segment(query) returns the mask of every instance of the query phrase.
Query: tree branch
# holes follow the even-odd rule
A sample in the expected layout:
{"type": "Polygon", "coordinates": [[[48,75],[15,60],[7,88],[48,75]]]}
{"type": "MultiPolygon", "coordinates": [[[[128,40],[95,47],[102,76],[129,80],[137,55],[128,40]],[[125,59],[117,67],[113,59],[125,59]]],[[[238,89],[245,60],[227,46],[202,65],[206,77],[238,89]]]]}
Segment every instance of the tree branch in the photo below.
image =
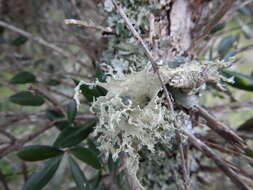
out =
{"type": "Polygon", "coordinates": [[[55,45],[47,41],[40,37],[34,35],[28,32],[7,23],[0,20],[0,26],[1,26],[8,29],[18,33],[38,43],[53,50],[62,55],[66,57],[70,57],[71,55],[70,53],[55,45]]]}
{"type": "Polygon", "coordinates": [[[182,132],[186,135],[187,135],[191,143],[197,148],[203,152],[203,154],[204,154],[215,162],[218,167],[224,172],[239,189],[244,190],[251,190],[251,188],[242,181],[236,172],[233,171],[223,159],[222,157],[221,157],[217,154],[211,149],[201,141],[195,137],[192,133],[185,131],[182,132]]]}

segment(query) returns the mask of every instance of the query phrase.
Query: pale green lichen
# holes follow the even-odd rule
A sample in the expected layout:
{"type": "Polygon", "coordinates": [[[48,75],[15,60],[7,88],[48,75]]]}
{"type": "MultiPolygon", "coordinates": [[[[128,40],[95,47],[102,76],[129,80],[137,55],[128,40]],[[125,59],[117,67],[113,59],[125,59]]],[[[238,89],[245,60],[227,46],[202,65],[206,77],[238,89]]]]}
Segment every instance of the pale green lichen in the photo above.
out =
{"type": "MultiPolygon", "coordinates": [[[[151,69],[146,68],[142,71],[132,73],[116,79],[112,78],[105,83],[97,83],[108,90],[107,95],[99,97],[92,105],[91,110],[98,116],[99,120],[93,135],[99,135],[98,140],[100,150],[106,154],[112,153],[114,159],[118,158],[119,154],[122,152],[128,153],[127,168],[134,177],[139,169],[140,150],[146,149],[152,154],[156,154],[158,150],[156,148],[158,144],[165,145],[171,152],[178,150],[172,148],[175,143],[175,130],[191,130],[191,121],[189,115],[177,109],[173,115],[165,105],[165,98],[162,92],[161,84],[157,76],[151,69]]],[[[195,98],[194,90],[198,89],[208,81],[219,82],[221,77],[218,71],[221,64],[210,64],[195,62],[190,62],[173,69],[163,65],[158,68],[164,83],[172,87],[172,92],[177,103],[181,101],[181,104],[186,107],[197,105],[197,101],[194,102],[192,98],[195,98]],[[186,100],[188,104],[183,102],[182,97],[191,98],[186,100]],[[180,95],[175,92],[177,88],[182,94],[180,95]],[[186,94],[179,90],[188,89],[186,94]],[[209,72],[203,74],[204,70],[209,72]],[[196,81],[195,75],[199,77],[196,81]]],[[[183,136],[183,142],[186,142],[186,138],[183,136]]]]}
{"type": "MultiPolygon", "coordinates": [[[[192,130],[192,124],[189,114],[177,108],[174,113],[168,110],[166,103],[166,99],[157,74],[153,72],[150,62],[126,26],[123,19],[113,9],[113,5],[111,0],[105,0],[105,7],[109,14],[107,21],[109,27],[113,29],[117,33],[108,37],[108,47],[103,53],[101,60],[102,63],[109,67],[106,74],[107,78],[105,83],[97,82],[97,84],[108,90],[107,95],[99,97],[92,104],[91,111],[95,113],[99,119],[93,135],[98,137],[97,139],[98,147],[104,155],[112,154],[114,159],[118,158],[121,152],[125,152],[128,158],[126,162],[126,167],[128,171],[134,178],[137,176],[142,185],[148,189],[175,189],[175,185],[182,185],[181,175],[178,173],[180,166],[175,130],[192,130]],[[167,179],[173,175],[168,175],[168,171],[174,171],[173,178],[174,184],[170,184],[167,179]],[[171,158],[166,154],[172,154],[171,158]]],[[[222,77],[218,71],[221,68],[226,66],[226,63],[221,62],[203,61],[189,61],[188,57],[178,56],[174,60],[162,59],[166,57],[166,51],[172,40],[166,37],[162,37],[158,43],[157,52],[159,71],[164,84],[168,86],[169,90],[173,97],[173,104],[179,105],[186,108],[194,107],[198,102],[197,93],[204,89],[207,82],[219,84],[222,77]]],[[[149,12],[155,12],[170,1],[146,0],[122,0],[121,3],[124,10],[130,21],[141,35],[144,41],[148,42],[148,37],[141,34],[148,34],[149,30],[148,25],[149,12]]],[[[187,144],[187,138],[182,135],[182,142],[187,144]]],[[[162,31],[155,31],[157,37],[162,31]]]]}

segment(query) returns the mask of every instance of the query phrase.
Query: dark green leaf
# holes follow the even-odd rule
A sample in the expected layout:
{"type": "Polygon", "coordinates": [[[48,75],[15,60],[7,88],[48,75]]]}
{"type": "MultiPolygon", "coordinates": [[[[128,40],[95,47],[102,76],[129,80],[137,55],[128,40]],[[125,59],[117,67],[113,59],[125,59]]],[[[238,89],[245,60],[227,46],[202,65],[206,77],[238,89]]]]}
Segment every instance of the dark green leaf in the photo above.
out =
{"type": "Polygon", "coordinates": [[[234,77],[234,83],[227,83],[233,87],[240,89],[249,91],[253,91],[253,77],[248,75],[246,75],[236,72],[225,70],[222,71],[223,75],[229,78],[232,77],[234,77]]]}
{"type": "Polygon", "coordinates": [[[100,169],[101,167],[98,157],[96,153],[86,148],[80,147],[75,147],[71,149],[71,153],[76,157],[87,164],[97,169],[100,169]]]}
{"type": "Polygon", "coordinates": [[[102,179],[101,173],[99,173],[94,176],[94,177],[89,180],[89,185],[92,187],[89,189],[96,190],[94,189],[99,190],[101,189],[101,177],[102,179]]]}
{"type": "Polygon", "coordinates": [[[253,150],[252,150],[248,148],[245,150],[245,154],[249,157],[253,158],[253,150]]]}
{"type": "Polygon", "coordinates": [[[58,128],[56,129],[62,130],[68,127],[72,127],[73,123],[72,123],[68,120],[63,120],[61,121],[57,121],[53,124],[58,128]]]}
{"type": "Polygon", "coordinates": [[[241,7],[239,10],[240,13],[246,15],[251,16],[253,12],[250,6],[243,6],[245,7],[241,7]]]}
{"type": "Polygon", "coordinates": [[[58,156],[60,157],[53,158],[47,161],[42,169],[37,172],[33,174],[32,175],[28,180],[25,185],[24,184],[23,190],[39,190],[43,188],[50,180],[54,175],[59,165],[62,158],[62,156],[58,156]]]}
{"type": "Polygon", "coordinates": [[[0,36],[2,36],[4,34],[5,28],[1,26],[0,27],[0,36]]]}
{"type": "Polygon", "coordinates": [[[46,115],[49,120],[54,121],[52,120],[63,118],[64,116],[62,112],[54,110],[46,110],[46,115]]]}
{"type": "Polygon", "coordinates": [[[13,77],[10,81],[10,83],[15,84],[22,84],[36,82],[36,78],[35,75],[32,74],[32,73],[24,71],[25,72],[20,72],[13,77]]]}
{"type": "Polygon", "coordinates": [[[68,105],[67,106],[67,115],[70,122],[73,122],[76,116],[77,110],[77,106],[76,101],[72,99],[68,105]]]}
{"type": "Polygon", "coordinates": [[[45,82],[45,83],[50,86],[56,86],[61,84],[62,83],[58,80],[52,79],[50,79],[45,82]]]}
{"type": "Polygon", "coordinates": [[[55,146],[60,147],[70,147],[78,144],[88,137],[88,136],[93,130],[94,125],[95,127],[96,121],[97,120],[93,120],[86,123],[87,124],[77,127],[68,127],[63,130],[57,138],[55,142],[54,143],[55,146]]]}
{"type": "Polygon", "coordinates": [[[244,20],[238,19],[238,21],[241,27],[241,29],[245,37],[245,38],[249,39],[253,37],[253,32],[250,26],[243,21],[244,20]]]}
{"type": "Polygon", "coordinates": [[[72,175],[75,182],[79,190],[88,190],[89,188],[87,184],[87,180],[84,174],[77,163],[76,162],[75,160],[70,157],[69,158],[69,163],[72,175]]]}
{"type": "Polygon", "coordinates": [[[232,48],[234,43],[237,39],[237,36],[231,35],[233,36],[228,36],[221,40],[221,41],[218,46],[218,52],[221,57],[221,58],[232,48]]]}
{"type": "Polygon", "coordinates": [[[213,34],[221,30],[225,27],[226,24],[224,23],[220,24],[217,24],[210,32],[210,34],[213,34]]]}
{"type": "Polygon", "coordinates": [[[61,111],[51,110],[46,110],[46,115],[49,120],[53,121],[59,119],[57,120],[61,119],[63,119],[59,121],[55,121],[54,125],[60,130],[63,130],[64,128],[71,127],[72,125],[72,123],[68,120],[64,120],[64,118],[63,120],[64,116],[61,111]]]}
{"type": "Polygon", "coordinates": [[[224,54],[223,60],[225,61],[229,61],[230,58],[236,55],[237,51],[235,50],[229,50],[226,54],[225,56],[224,54]]]}
{"type": "Polygon", "coordinates": [[[250,119],[246,121],[246,122],[239,126],[237,130],[242,131],[249,132],[253,132],[253,118],[250,119]]]}
{"type": "Polygon", "coordinates": [[[99,149],[98,149],[93,141],[89,138],[88,140],[87,138],[87,144],[90,150],[91,150],[97,154],[101,154],[100,153],[99,149]]]}
{"type": "MultiPolygon", "coordinates": [[[[97,86],[94,87],[84,84],[80,86],[80,89],[85,98],[90,102],[94,102],[92,101],[98,97],[103,96],[105,96],[107,92],[107,90],[106,89],[102,87],[97,85],[97,86]]],[[[80,82],[76,81],[74,82],[77,84],[80,82]]]]}
{"type": "Polygon", "coordinates": [[[105,78],[104,73],[101,68],[100,65],[96,64],[96,78],[101,82],[105,82],[105,78]]]}
{"type": "Polygon", "coordinates": [[[44,104],[44,100],[42,96],[36,95],[35,95],[32,93],[28,91],[22,91],[20,92],[19,92],[9,97],[9,101],[13,103],[25,106],[42,106],[40,105],[44,104]]]}
{"type": "Polygon", "coordinates": [[[20,46],[26,43],[28,39],[27,37],[21,35],[19,36],[12,41],[11,44],[12,45],[16,46],[20,46]]]}
{"type": "Polygon", "coordinates": [[[59,149],[55,147],[42,145],[30,145],[32,146],[27,146],[20,150],[17,154],[20,159],[27,161],[36,161],[43,160],[60,155],[64,153],[64,152],[59,149]]]}

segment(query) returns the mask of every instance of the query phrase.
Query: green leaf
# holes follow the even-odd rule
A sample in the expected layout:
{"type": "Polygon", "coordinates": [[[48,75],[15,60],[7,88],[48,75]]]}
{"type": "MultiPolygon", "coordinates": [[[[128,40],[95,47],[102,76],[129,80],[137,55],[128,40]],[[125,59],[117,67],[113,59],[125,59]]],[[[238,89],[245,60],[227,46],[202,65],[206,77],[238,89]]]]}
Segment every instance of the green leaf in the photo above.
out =
{"type": "Polygon", "coordinates": [[[245,154],[249,157],[253,158],[253,150],[248,148],[245,150],[245,154]]]}
{"type": "Polygon", "coordinates": [[[63,130],[57,138],[55,142],[54,141],[54,146],[61,147],[69,147],[74,146],[78,144],[88,137],[89,134],[93,131],[93,127],[94,127],[97,121],[95,120],[94,120],[87,122],[85,125],[77,127],[68,127],[63,130]]]}
{"type": "Polygon", "coordinates": [[[225,70],[222,71],[222,72],[224,76],[230,78],[230,77],[234,77],[234,83],[227,83],[233,87],[240,89],[249,91],[253,91],[253,77],[248,75],[246,75],[236,72],[225,70]]]}
{"type": "Polygon", "coordinates": [[[26,106],[42,106],[40,105],[44,104],[44,100],[42,96],[38,95],[34,95],[34,94],[28,91],[22,91],[20,92],[19,92],[9,97],[9,101],[16,104],[26,106]]]}
{"type": "Polygon", "coordinates": [[[16,46],[20,46],[24,44],[28,41],[28,38],[22,35],[19,36],[12,41],[11,44],[12,45],[16,46]]]}
{"type": "Polygon", "coordinates": [[[33,174],[32,175],[28,180],[25,185],[24,184],[23,190],[39,190],[43,188],[50,180],[54,175],[61,161],[62,157],[63,156],[58,156],[60,157],[53,158],[47,161],[42,169],[37,172],[33,174]]]}
{"type": "Polygon", "coordinates": [[[50,109],[46,110],[46,115],[48,119],[52,121],[56,119],[59,119],[64,117],[64,114],[60,111],[56,110],[58,111],[54,110],[51,110],[50,109]]]}
{"type": "Polygon", "coordinates": [[[102,179],[101,181],[102,177],[100,172],[98,173],[89,180],[89,184],[91,188],[89,189],[96,190],[94,189],[99,190],[104,188],[101,188],[101,183],[102,179]]]}
{"type": "Polygon", "coordinates": [[[210,34],[213,34],[221,30],[225,27],[226,24],[224,23],[220,23],[222,24],[217,24],[210,32],[210,34]]]}
{"type": "Polygon", "coordinates": [[[233,36],[228,36],[221,40],[221,41],[218,46],[218,52],[221,57],[221,58],[232,48],[234,43],[237,39],[237,36],[231,35],[233,36]]]}
{"type": "Polygon", "coordinates": [[[246,122],[239,126],[237,130],[239,131],[252,132],[253,132],[253,118],[250,119],[246,121],[246,122]]]}
{"type": "Polygon", "coordinates": [[[101,167],[97,154],[89,149],[81,147],[75,147],[71,149],[71,153],[76,157],[85,163],[97,169],[100,169],[101,167]]]}
{"type": "Polygon", "coordinates": [[[72,127],[73,123],[72,123],[68,120],[64,120],[60,121],[57,121],[53,124],[58,128],[56,129],[63,130],[68,127],[72,127]]]}
{"type": "MultiPolygon", "coordinates": [[[[93,99],[97,100],[96,99],[97,97],[104,96],[106,95],[107,91],[106,89],[102,87],[97,85],[97,86],[94,87],[84,84],[80,86],[80,89],[82,93],[87,100],[87,101],[92,102],[93,102],[93,99]]],[[[75,80],[76,85],[78,85],[79,82],[75,80]]]]}
{"type": "Polygon", "coordinates": [[[10,81],[10,83],[15,84],[22,84],[36,82],[36,78],[35,75],[30,72],[29,72],[23,71],[25,72],[20,72],[15,75],[10,81]]]}
{"type": "Polygon", "coordinates": [[[229,61],[230,58],[236,55],[237,51],[235,50],[230,50],[224,55],[223,60],[225,61],[229,61]]]}
{"type": "Polygon", "coordinates": [[[253,37],[253,32],[250,26],[244,22],[242,22],[244,21],[238,18],[238,22],[245,37],[245,38],[249,39],[253,37]]]}
{"type": "Polygon", "coordinates": [[[76,101],[72,99],[68,105],[67,106],[67,115],[70,122],[73,122],[76,116],[77,110],[77,106],[76,101]]]}
{"type": "Polygon", "coordinates": [[[69,163],[72,175],[75,182],[79,190],[88,190],[89,188],[87,182],[87,180],[84,174],[77,163],[76,162],[75,160],[70,157],[69,158],[69,163]]]}
{"type": "Polygon", "coordinates": [[[98,81],[103,82],[105,82],[105,78],[104,73],[101,68],[99,64],[96,64],[96,79],[97,77],[98,81]]]}
{"type": "Polygon", "coordinates": [[[58,80],[52,79],[50,79],[45,82],[45,83],[50,86],[56,86],[61,84],[62,83],[58,80]]]}
{"type": "Polygon", "coordinates": [[[27,146],[21,149],[17,154],[18,157],[23,160],[28,161],[35,161],[44,160],[53,157],[58,156],[64,153],[64,152],[59,149],[55,147],[43,145],[30,145],[32,146],[27,146]]]}

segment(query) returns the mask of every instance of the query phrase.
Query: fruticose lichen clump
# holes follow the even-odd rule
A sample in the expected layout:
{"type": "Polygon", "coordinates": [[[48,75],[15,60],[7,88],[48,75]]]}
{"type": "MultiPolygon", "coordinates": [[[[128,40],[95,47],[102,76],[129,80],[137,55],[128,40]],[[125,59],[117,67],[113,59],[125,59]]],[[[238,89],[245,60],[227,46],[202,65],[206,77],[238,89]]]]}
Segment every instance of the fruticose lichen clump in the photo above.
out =
{"type": "MultiPolygon", "coordinates": [[[[227,65],[223,62],[195,61],[191,61],[187,57],[177,58],[173,60],[164,59],[166,53],[166,49],[170,44],[167,38],[164,42],[164,38],[158,39],[157,54],[156,58],[160,64],[158,71],[160,74],[163,82],[169,90],[174,107],[174,113],[169,108],[162,88],[161,82],[158,78],[157,73],[153,71],[150,63],[143,51],[125,25],[124,20],[115,12],[111,0],[105,0],[105,7],[108,12],[107,22],[109,26],[115,31],[115,35],[108,36],[108,45],[101,58],[101,63],[108,66],[106,83],[98,82],[96,83],[108,90],[106,95],[97,98],[92,104],[91,111],[95,113],[99,119],[93,135],[97,137],[98,146],[102,153],[106,155],[112,154],[113,159],[117,159],[123,152],[127,157],[125,166],[129,174],[135,178],[147,189],[168,189],[170,183],[174,184],[183,180],[175,180],[175,176],[181,177],[178,171],[180,170],[180,163],[176,130],[181,134],[181,142],[187,144],[187,138],[179,131],[188,130],[193,130],[191,119],[185,108],[191,108],[198,104],[198,100],[197,93],[204,89],[207,82],[215,84],[219,84],[221,76],[218,70],[227,65]],[[174,180],[167,180],[172,177],[174,180]]],[[[139,33],[143,34],[147,34],[149,30],[148,23],[149,12],[157,13],[157,10],[161,9],[165,1],[131,0],[124,0],[122,3],[123,9],[139,33]]],[[[144,42],[148,42],[147,38],[143,38],[144,42]]],[[[157,37],[163,30],[157,32],[157,37]]]]}
{"type": "MultiPolygon", "coordinates": [[[[98,139],[99,147],[102,152],[107,154],[111,153],[114,159],[118,158],[119,154],[124,151],[128,156],[126,167],[131,175],[136,176],[139,166],[139,161],[141,158],[141,152],[145,150],[151,154],[155,154],[161,151],[160,145],[165,147],[171,152],[177,152],[177,148],[173,147],[176,143],[175,130],[192,130],[192,125],[189,115],[177,108],[174,113],[170,111],[166,105],[166,100],[159,80],[156,73],[147,68],[141,71],[132,73],[116,79],[112,78],[105,83],[99,83],[99,85],[107,89],[108,91],[106,96],[102,96],[93,102],[91,109],[98,116],[99,120],[93,135],[99,135],[98,139]]],[[[172,89],[182,91],[178,100],[183,99],[182,96],[189,97],[195,96],[194,91],[198,89],[208,81],[215,82],[219,82],[220,76],[217,70],[220,64],[203,64],[196,62],[192,62],[180,66],[176,68],[172,69],[167,66],[160,66],[159,71],[163,79],[163,82],[168,85],[172,89]]],[[[198,102],[191,99],[188,101],[186,97],[186,102],[181,102],[182,106],[191,107],[198,102]]],[[[183,137],[183,142],[187,142],[187,138],[183,137]]],[[[175,102],[178,97],[174,97],[175,102]]]]}

